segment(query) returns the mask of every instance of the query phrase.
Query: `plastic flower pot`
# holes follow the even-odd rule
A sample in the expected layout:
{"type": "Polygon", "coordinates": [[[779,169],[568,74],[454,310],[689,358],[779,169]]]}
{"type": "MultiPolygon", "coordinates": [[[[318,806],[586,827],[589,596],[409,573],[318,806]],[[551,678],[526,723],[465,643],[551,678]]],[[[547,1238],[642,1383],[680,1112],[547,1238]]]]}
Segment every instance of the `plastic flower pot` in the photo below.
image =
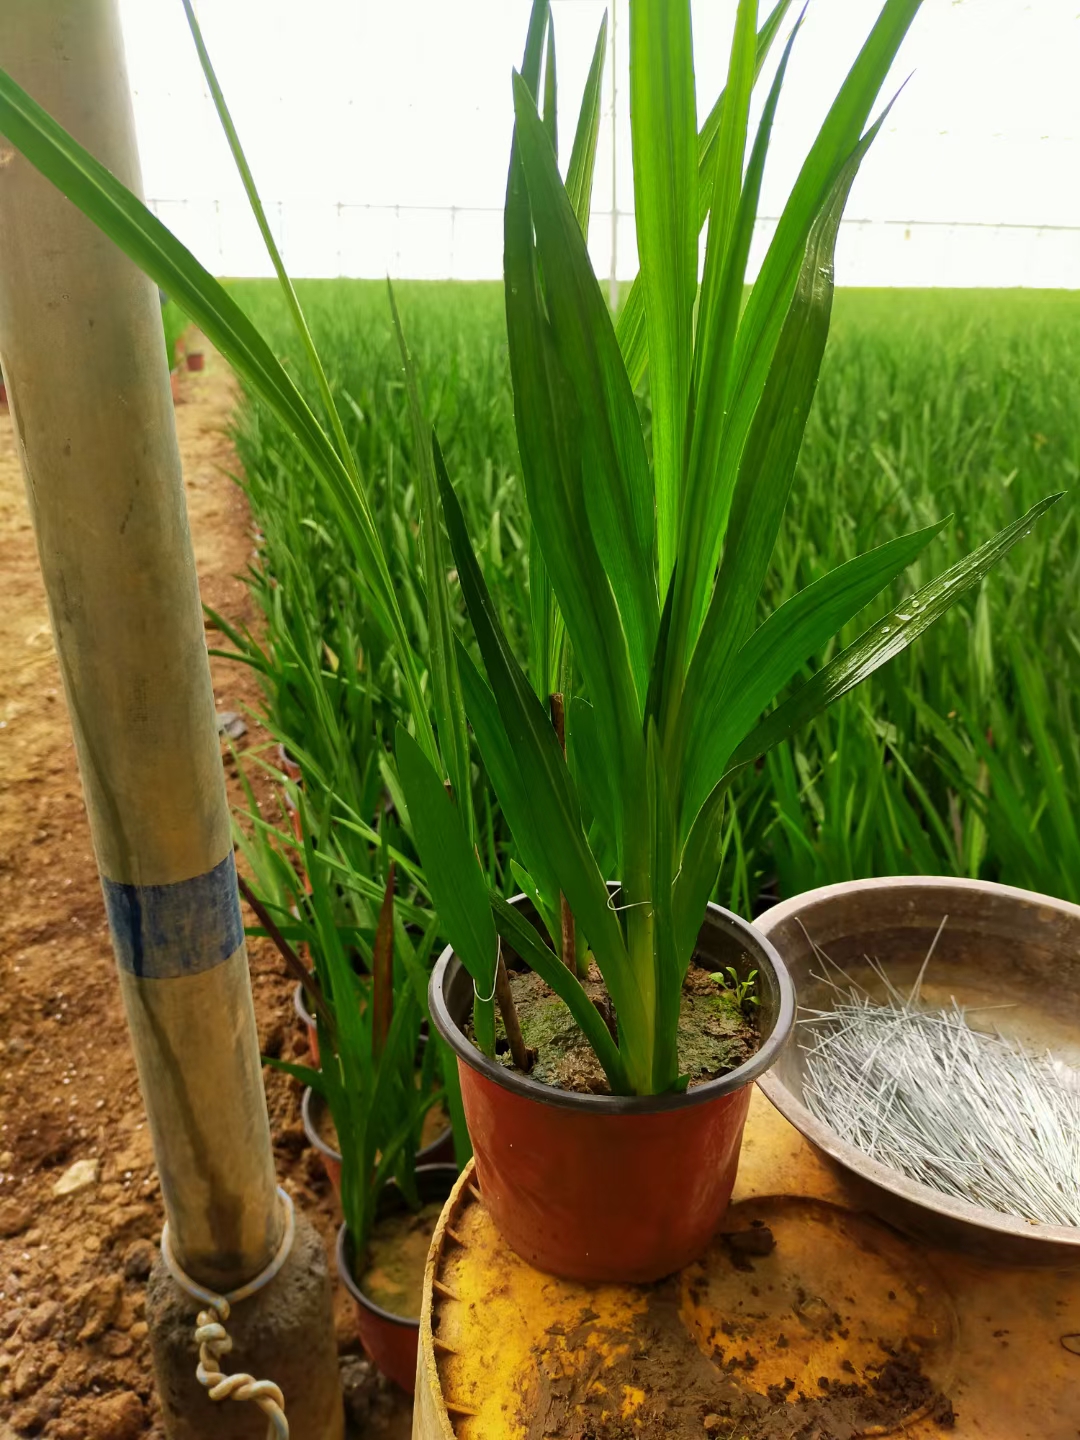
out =
{"type": "MultiPolygon", "coordinates": [[[[710,904],[699,938],[697,960],[712,969],[733,965],[741,977],[756,968],[761,1044],[754,1056],[729,1074],[681,1093],[634,1097],[580,1094],[552,1088],[484,1057],[464,1032],[472,1009],[473,981],[448,946],[433,970],[429,997],[433,1021],[457,1056],[463,1101],[484,1203],[506,1241],[521,1257],[539,1269],[568,1279],[641,1283],[656,1280],[683,1267],[703,1253],[727,1209],[736,1176],[742,1133],[754,1080],[774,1063],[792,1031],[795,995],[787,971],[772,945],[734,914],[710,904]]],[[[528,901],[519,896],[513,903],[532,914],[528,901]]]]}
{"type": "MultiPolygon", "coordinates": [[[[319,1068],[321,1062],[316,1019],[307,1006],[305,989],[302,983],[298,982],[294,991],[294,1011],[306,1029],[310,1059],[315,1068],[319,1068]]],[[[418,1044],[417,1064],[422,1063],[424,1051],[428,1043],[427,1020],[422,1021],[418,1044]]],[[[435,1160],[452,1159],[452,1146],[446,1155],[439,1154],[435,1160]]]]}
{"type": "Polygon", "coordinates": [[[320,1055],[317,1026],[315,1018],[309,1010],[306,1003],[306,993],[303,984],[298,981],[294,993],[294,1011],[306,1029],[310,1059],[315,1069],[320,1067],[320,1055]]]}
{"type": "Polygon", "coordinates": [[[340,1198],[342,1158],[337,1149],[322,1137],[318,1124],[325,1114],[326,1101],[309,1086],[304,1089],[301,1106],[301,1115],[304,1132],[309,1143],[319,1155],[336,1197],[340,1198]]]}
{"type": "Polygon", "coordinates": [[[302,769],[298,762],[290,756],[288,751],[284,745],[279,743],[276,752],[278,767],[287,778],[295,783],[302,783],[302,769]]]}
{"type": "MultiPolygon", "coordinates": [[[[358,1329],[365,1351],[378,1369],[408,1393],[412,1393],[415,1383],[420,1320],[397,1315],[376,1305],[362,1290],[355,1277],[352,1239],[346,1226],[342,1225],[338,1233],[336,1256],[338,1272],[356,1307],[358,1329]]],[[[422,1202],[443,1201],[448,1198],[458,1178],[457,1168],[451,1164],[419,1167],[415,1173],[422,1202]]],[[[389,1182],[380,1197],[378,1217],[406,1209],[405,1199],[394,1182],[389,1182]]]]}
{"type": "Polygon", "coordinates": [[[201,352],[188,352],[186,356],[186,366],[189,372],[201,372],[204,368],[204,354],[201,352]]]}
{"type": "MultiPolygon", "coordinates": [[[[321,1135],[319,1125],[325,1115],[326,1101],[308,1086],[303,1092],[301,1108],[302,1122],[307,1139],[319,1155],[334,1192],[340,1198],[342,1158],[337,1149],[321,1135]]],[[[417,1165],[424,1168],[448,1164],[458,1173],[454,1160],[453,1130],[448,1126],[430,1144],[417,1151],[417,1165]]]]}

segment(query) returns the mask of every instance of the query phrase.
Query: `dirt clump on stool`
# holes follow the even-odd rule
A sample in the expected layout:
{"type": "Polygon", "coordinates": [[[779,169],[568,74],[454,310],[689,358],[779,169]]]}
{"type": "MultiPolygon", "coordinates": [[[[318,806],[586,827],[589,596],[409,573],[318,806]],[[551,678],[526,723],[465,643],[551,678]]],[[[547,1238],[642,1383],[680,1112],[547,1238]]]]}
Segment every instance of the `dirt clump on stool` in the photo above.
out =
{"type": "Polygon", "coordinates": [[[564,1440],[697,1440],[710,1435],[737,1435],[740,1440],[851,1440],[874,1430],[889,1431],[916,1415],[928,1415],[943,1428],[952,1428],[955,1418],[951,1403],[924,1372],[916,1349],[882,1350],[880,1363],[842,1382],[821,1376],[810,1390],[789,1377],[759,1393],[749,1380],[758,1362],[750,1352],[710,1360],[690,1340],[679,1314],[679,1280],[669,1279],[649,1288],[647,1315],[626,1337],[625,1351],[607,1366],[598,1354],[594,1363],[567,1374],[566,1355],[586,1345],[590,1321],[583,1322],[580,1334],[552,1335],[551,1344],[536,1352],[538,1383],[524,1398],[519,1418],[528,1440],[557,1436],[564,1440]]]}

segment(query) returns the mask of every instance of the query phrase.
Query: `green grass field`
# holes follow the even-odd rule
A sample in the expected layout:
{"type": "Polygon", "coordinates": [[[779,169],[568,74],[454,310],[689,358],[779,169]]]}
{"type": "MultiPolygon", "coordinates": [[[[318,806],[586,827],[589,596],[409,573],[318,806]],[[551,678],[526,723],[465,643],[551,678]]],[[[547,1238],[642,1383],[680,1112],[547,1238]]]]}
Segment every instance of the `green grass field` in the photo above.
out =
{"type": "MultiPolygon", "coordinates": [[[[1080,294],[1012,291],[838,291],[828,351],[773,569],[769,607],[842,560],[950,513],[954,522],[897,586],[844,632],[845,643],[921,583],[1055,489],[1071,492],[989,578],[914,646],[741,782],[725,831],[727,855],[717,898],[744,912],[816,884],[873,874],[938,872],[983,876],[1080,900],[1080,552],[1074,491],[1080,465],[1080,294]]],[[[264,408],[246,399],[236,419],[237,442],[253,510],[266,540],[252,583],[268,623],[261,664],[270,720],[351,814],[369,821],[387,781],[382,756],[400,707],[394,663],[366,605],[362,583],[307,477],[264,408]]],[[[528,623],[528,525],[518,472],[500,285],[411,284],[397,286],[398,303],[432,417],[505,624],[525,655],[528,623]]],[[[384,284],[340,281],[298,286],[366,480],[417,642],[425,641],[409,421],[384,284]]],[[[299,350],[272,284],[238,281],[232,288],[304,384],[299,350]]],[[[488,864],[508,887],[498,816],[488,811],[488,864]]]]}

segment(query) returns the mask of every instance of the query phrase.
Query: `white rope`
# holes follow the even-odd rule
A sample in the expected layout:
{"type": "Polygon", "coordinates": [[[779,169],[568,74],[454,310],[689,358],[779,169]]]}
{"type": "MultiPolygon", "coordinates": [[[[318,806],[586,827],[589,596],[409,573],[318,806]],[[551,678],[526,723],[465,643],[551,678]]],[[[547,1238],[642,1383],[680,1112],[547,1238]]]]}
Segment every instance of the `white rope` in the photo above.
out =
{"type": "Polygon", "coordinates": [[[225,1374],[220,1367],[220,1357],[232,1351],[233,1343],[225,1328],[232,1306],[264,1288],[280,1271],[291,1251],[295,1233],[295,1213],[292,1198],[280,1186],[277,1192],[285,1209],[285,1227],[281,1242],[273,1259],[253,1280],[226,1295],[221,1295],[200,1286],[186,1274],[177,1261],[171,1247],[168,1223],[164,1226],[161,1239],[162,1258],[171,1276],[182,1289],[206,1306],[197,1316],[195,1338],[199,1348],[199,1361],[196,1372],[199,1383],[205,1387],[212,1402],[227,1399],[254,1401],[268,1418],[267,1440],[289,1440],[289,1425],[285,1415],[283,1393],[275,1383],[243,1373],[225,1374]]]}

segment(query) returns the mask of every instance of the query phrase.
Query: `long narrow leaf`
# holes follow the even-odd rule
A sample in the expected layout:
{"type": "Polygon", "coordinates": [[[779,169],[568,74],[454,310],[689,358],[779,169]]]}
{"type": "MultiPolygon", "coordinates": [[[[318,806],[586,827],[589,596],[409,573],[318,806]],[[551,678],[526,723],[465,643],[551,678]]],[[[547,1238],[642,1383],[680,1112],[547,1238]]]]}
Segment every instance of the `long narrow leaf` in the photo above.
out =
{"type": "Polygon", "coordinates": [[[1019,519],[1003,529],[989,541],[924,586],[823,667],[792,696],[774,710],[737,748],[732,756],[730,770],[749,764],[905,649],[954,603],[963,592],[975,585],[1017,542],[1028,534],[1037,519],[1062,497],[1060,492],[1044,498],[1019,519]]]}
{"type": "Polygon", "coordinates": [[[617,917],[609,904],[606,887],[585,838],[569,771],[547,714],[518,665],[503,632],[474,553],[457,497],[444,471],[438,473],[444,513],[466,603],[511,750],[528,782],[520,790],[532,810],[534,831],[547,837],[549,865],[592,947],[620,1016],[647,1033],[638,978],[626,961],[626,951],[617,917]]]}
{"type": "Polygon", "coordinates": [[[677,591],[674,603],[673,638],[666,682],[672,683],[671,669],[680,673],[696,639],[720,556],[736,472],[734,467],[720,468],[726,417],[725,403],[750,249],[772,127],[792,48],[802,23],[800,18],[786,43],[758,127],[734,223],[734,232],[722,255],[718,255],[719,241],[707,257],[695,351],[695,386],[691,442],[677,561],[677,591]]]}
{"type": "Polygon", "coordinates": [[[837,175],[855,148],[874,103],[899,48],[919,8],[921,0],[888,0],[828,113],[786,203],[740,325],[728,399],[724,465],[736,467],[768,374],[811,229],[835,183],[837,175]]]}
{"type": "Polygon", "coordinates": [[[945,520],[895,539],[834,569],[781,604],[748,639],[739,653],[720,704],[716,725],[699,760],[707,777],[701,784],[708,791],[723,772],[731,752],[772,700],[800,667],[909,565],[949,521],[945,520]]]}
{"type": "MultiPolygon", "coordinates": [[[[842,211],[860,162],[876,132],[876,127],[862,140],[838,176],[827,203],[812,230],[800,274],[763,397],[740,466],[722,564],[703,627],[688,671],[684,695],[669,691],[673,754],[686,756],[691,776],[698,770],[697,755],[709,744],[704,732],[715,724],[719,702],[728,682],[731,665],[751,625],[791,485],[829,328],[833,289],[833,254],[842,211]]],[[[691,804],[684,819],[696,812],[696,804],[691,804]]],[[[702,795],[691,787],[698,804],[702,795]]]]}
{"type": "Polygon", "coordinates": [[[652,568],[653,533],[652,492],[637,407],[624,368],[607,308],[592,268],[585,242],[527,85],[515,77],[516,138],[526,180],[540,266],[554,341],[568,378],[580,396],[579,416],[583,434],[582,457],[586,470],[585,499],[594,541],[618,605],[639,695],[643,701],[650,651],[659,614],[652,568]]]}
{"type": "Polygon", "coordinates": [[[601,115],[601,93],[607,38],[608,17],[606,11],[601,24],[585,86],[566,179],[566,191],[583,234],[587,240],[591,205],[595,159],[601,115]]]}
{"type": "Polygon", "coordinates": [[[222,286],[130,191],[56,123],[6,72],[0,71],[0,132],[165,291],[173,297],[282,422],[325,489],[356,548],[357,557],[379,614],[398,643],[400,662],[418,732],[426,752],[434,759],[434,741],[412,648],[367,498],[297,389],[253,324],[222,286]]]}
{"type": "Polygon", "coordinates": [[[407,345],[391,283],[387,283],[392,318],[403,366],[413,438],[420,514],[420,532],[428,622],[428,654],[439,748],[470,842],[476,837],[472,805],[469,741],[460,679],[457,669],[451,607],[436,485],[432,449],[438,443],[430,433],[422,409],[413,361],[407,345]]]}
{"type": "MultiPolygon", "coordinates": [[[[633,282],[619,311],[617,337],[631,383],[636,389],[644,376],[648,362],[643,283],[640,273],[633,282]]],[[[726,97],[722,91],[698,134],[698,233],[705,223],[712,194],[712,182],[718,152],[717,140],[726,97]]],[[[755,81],[760,72],[793,0],[779,0],[758,33],[755,63],[755,81]]]]}
{"type": "MultiPolygon", "coordinates": [[[[413,835],[424,866],[427,883],[446,936],[474,980],[480,998],[493,995],[498,943],[488,904],[486,882],[457,807],[446,791],[437,773],[408,732],[398,726],[395,748],[399,774],[406,795],[413,835]]],[[[486,1006],[477,1005],[477,1039],[488,1054],[494,1044],[493,1015],[489,999],[486,1006]]]]}
{"type": "Polygon", "coordinates": [[[634,0],[630,7],[630,96],[637,242],[643,290],[653,411],[653,462],[660,589],[665,593],[675,558],[693,352],[693,311],[697,287],[698,185],[696,112],[690,0],[634,0]]]}

